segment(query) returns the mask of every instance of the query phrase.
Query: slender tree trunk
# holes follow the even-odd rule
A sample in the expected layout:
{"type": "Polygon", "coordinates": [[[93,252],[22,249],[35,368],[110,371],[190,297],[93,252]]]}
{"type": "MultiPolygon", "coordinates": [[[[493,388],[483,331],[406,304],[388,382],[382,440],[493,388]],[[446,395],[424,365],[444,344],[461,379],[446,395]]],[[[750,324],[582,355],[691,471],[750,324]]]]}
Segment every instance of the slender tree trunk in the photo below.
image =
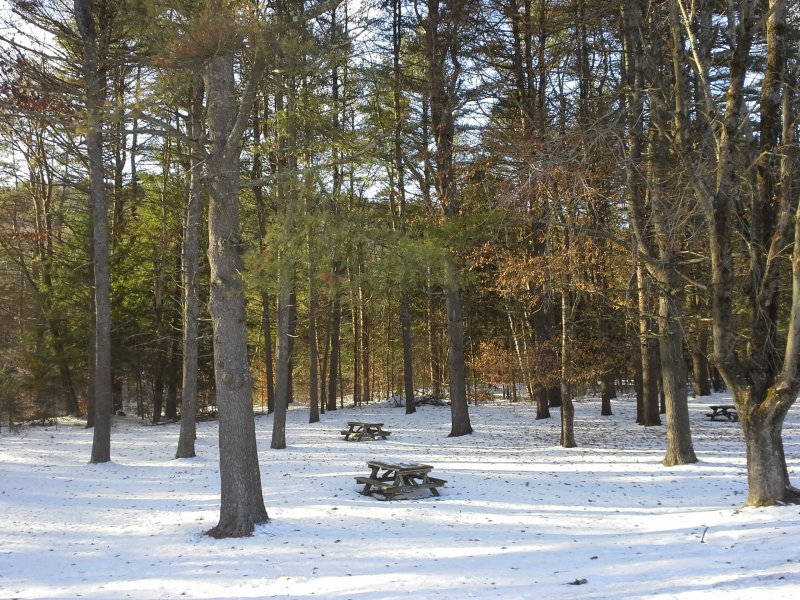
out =
{"type": "Polygon", "coordinates": [[[333,291],[333,297],[331,303],[329,336],[330,344],[328,378],[327,405],[327,409],[331,411],[337,410],[337,380],[339,373],[339,361],[341,341],[341,292],[338,288],[333,291]]]}
{"type": "Polygon", "coordinates": [[[309,423],[314,423],[320,421],[319,400],[318,352],[317,331],[317,317],[318,307],[317,290],[314,273],[309,264],[308,317],[308,328],[307,337],[309,349],[309,402],[310,408],[309,423]]]}
{"type": "MultiPolygon", "coordinates": [[[[275,405],[275,383],[274,379],[272,326],[270,314],[272,309],[270,296],[266,289],[262,286],[261,295],[261,329],[263,337],[264,365],[267,405],[267,414],[273,414],[275,405]]],[[[262,119],[259,102],[255,102],[253,112],[253,142],[254,146],[252,172],[253,180],[263,177],[263,153],[260,147],[262,135],[262,119]]],[[[266,241],[268,217],[268,209],[264,192],[261,186],[255,186],[254,191],[258,219],[259,249],[263,254],[266,249],[266,241]]]]}
{"type": "Polygon", "coordinates": [[[98,34],[94,12],[96,5],[93,0],[74,0],[74,8],[76,23],[81,36],[83,59],[82,69],[86,96],[86,144],[90,174],[90,196],[91,200],[94,278],[94,354],[91,358],[94,365],[94,432],[90,463],[101,463],[111,461],[110,451],[112,400],[111,377],[111,333],[109,243],[107,207],[103,152],[103,111],[106,89],[106,76],[100,64],[98,34]]]}
{"type": "Polygon", "coordinates": [[[362,375],[361,379],[362,383],[362,397],[369,403],[372,399],[371,356],[371,349],[369,323],[370,322],[365,301],[363,283],[359,283],[359,317],[361,324],[361,339],[362,375]]]}
{"type": "Polygon", "coordinates": [[[281,272],[279,276],[282,288],[278,295],[278,320],[277,327],[276,376],[275,411],[273,415],[273,427],[271,449],[286,449],[286,437],[285,433],[286,415],[290,398],[290,344],[291,310],[292,295],[291,291],[293,275],[290,260],[283,255],[279,260],[281,264],[281,272]]]}
{"type": "Polygon", "coordinates": [[[415,405],[413,375],[413,361],[411,331],[411,319],[408,293],[405,282],[401,283],[400,304],[400,312],[401,330],[403,350],[403,375],[404,387],[405,409],[406,414],[413,414],[416,410],[415,405]]]}
{"type": "Polygon", "coordinates": [[[429,356],[431,388],[430,393],[432,397],[438,398],[442,398],[442,387],[443,379],[441,362],[440,358],[441,354],[439,338],[439,329],[437,325],[433,286],[429,284],[428,301],[428,334],[429,356]]]}
{"type": "MultiPolygon", "coordinates": [[[[176,458],[190,458],[195,456],[196,422],[198,386],[198,359],[199,317],[200,311],[198,285],[200,252],[199,247],[200,225],[202,218],[202,161],[196,150],[191,148],[189,162],[189,192],[185,215],[184,238],[182,257],[183,309],[183,343],[182,366],[181,407],[181,425],[176,458]]],[[[203,135],[202,116],[204,89],[202,78],[197,75],[193,82],[187,135],[199,144],[203,135]]]]}
{"type": "Polygon", "coordinates": [[[650,297],[647,276],[643,267],[640,264],[637,268],[639,319],[639,361],[641,368],[642,409],[639,424],[646,426],[654,426],[661,425],[661,420],[659,414],[659,399],[657,363],[659,359],[658,344],[651,326],[650,309],[650,297]]]}
{"type": "Polygon", "coordinates": [[[574,432],[574,405],[572,399],[571,371],[572,353],[572,320],[570,316],[571,308],[571,301],[567,292],[562,292],[562,345],[561,368],[561,428],[560,443],[563,448],[577,448],[574,432]]]}

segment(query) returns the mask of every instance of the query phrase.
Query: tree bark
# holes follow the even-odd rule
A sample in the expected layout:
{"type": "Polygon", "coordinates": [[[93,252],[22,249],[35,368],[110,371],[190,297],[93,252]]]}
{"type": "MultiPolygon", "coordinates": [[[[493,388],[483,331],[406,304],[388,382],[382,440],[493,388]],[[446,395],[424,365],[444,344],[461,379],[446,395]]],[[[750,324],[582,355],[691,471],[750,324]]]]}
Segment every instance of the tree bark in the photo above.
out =
{"type": "MultiPolygon", "coordinates": [[[[459,47],[457,31],[463,16],[464,5],[456,3],[445,12],[440,11],[440,0],[427,0],[428,14],[422,25],[425,31],[432,131],[435,143],[435,168],[433,173],[436,190],[441,206],[444,221],[454,221],[460,213],[460,205],[454,170],[455,118],[455,100],[454,95],[460,75],[457,52],[459,47]]],[[[454,257],[450,257],[446,267],[447,273],[444,287],[447,311],[449,386],[451,413],[451,431],[448,437],[456,437],[472,433],[468,410],[466,376],[463,315],[457,272],[454,257]]]]}
{"type": "Polygon", "coordinates": [[[240,105],[236,101],[237,95],[232,52],[222,50],[208,61],[204,76],[208,97],[208,119],[211,148],[206,164],[210,199],[209,212],[210,311],[212,319],[217,406],[219,411],[219,445],[221,488],[220,518],[218,524],[207,533],[214,537],[238,537],[251,535],[256,525],[269,521],[263,500],[253,413],[252,389],[247,352],[245,296],[242,275],[244,270],[239,220],[239,180],[241,143],[249,108],[246,103],[252,103],[257,83],[264,69],[263,58],[258,53],[240,105]]]}
{"type": "MultiPolygon", "coordinates": [[[[182,257],[183,309],[183,333],[181,404],[181,423],[176,458],[190,458],[195,456],[196,424],[198,384],[198,348],[200,308],[198,286],[200,252],[199,248],[200,226],[202,218],[202,160],[196,149],[190,147],[189,168],[189,190],[185,216],[184,237],[182,257]]],[[[197,143],[202,142],[203,132],[202,114],[204,91],[203,82],[201,76],[196,76],[193,82],[187,130],[188,136],[197,143]]]]}
{"type": "Polygon", "coordinates": [[[643,267],[637,266],[639,317],[639,360],[641,367],[641,413],[639,423],[645,426],[654,426],[661,425],[659,409],[658,370],[657,363],[659,359],[658,343],[651,326],[650,309],[650,296],[647,284],[647,276],[643,267]]]}
{"type": "Polygon", "coordinates": [[[94,354],[91,358],[94,365],[94,421],[93,440],[90,463],[110,462],[112,406],[111,365],[111,314],[108,223],[103,152],[103,110],[105,101],[106,75],[100,63],[98,34],[94,12],[97,4],[92,0],[74,0],[74,10],[76,22],[81,38],[83,57],[82,67],[86,97],[86,143],[89,165],[93,252],[94,292],[94,354]]]}

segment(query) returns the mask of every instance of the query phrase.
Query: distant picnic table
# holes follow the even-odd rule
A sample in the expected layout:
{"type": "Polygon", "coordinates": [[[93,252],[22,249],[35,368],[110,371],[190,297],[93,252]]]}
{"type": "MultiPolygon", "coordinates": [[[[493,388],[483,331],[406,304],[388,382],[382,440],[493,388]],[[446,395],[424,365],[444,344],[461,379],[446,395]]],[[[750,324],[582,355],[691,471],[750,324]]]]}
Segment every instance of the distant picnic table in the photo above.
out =
{"type": "Polygon", "coordinates": [[[738,414],[735,405],[710,405],[709,408],[713,411],[705,415],[711,420],[716,420],[717,417],[722,417],[726,418],[730,421],[738,421],[738,414]]]}
{"type": "Polygon", "coordinates": [[[373,423],[357,421],[348,421],[348,428],[340,431],[346,441],[360,441],[380,438],[385,440],[391,432],[383,430],[383,423],[373,423]]]}
{"type": "Polygon", "coordinates": [[[355,477],[357,483],[365,485],[361,492],[364,496],[376,493],[383,495],[385,500],[391,498],[398,494],[402,494],[424,489],[428,489],[433,496],[440,496],[437,487],[444,485],[446,481],[441,479],[430,477],[429,473],[434,467],[430,465],[398,462],[393,464],[380,461],[368,461],[367,465],[371,470],[370,475],[365,477],[355,477]]]}

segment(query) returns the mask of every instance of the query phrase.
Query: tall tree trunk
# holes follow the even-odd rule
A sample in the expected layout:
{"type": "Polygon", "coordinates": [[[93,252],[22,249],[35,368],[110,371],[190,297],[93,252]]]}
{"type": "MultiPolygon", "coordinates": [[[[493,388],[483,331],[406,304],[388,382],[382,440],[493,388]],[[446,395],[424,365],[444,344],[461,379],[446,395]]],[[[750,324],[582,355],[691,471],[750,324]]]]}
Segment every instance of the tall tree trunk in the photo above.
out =
{"type": "MultiPolygon", "coordinates": [[[[198,358],[199,318],[200,310],[198,286],[200,250],[199,244],[203,197],[202,182],[202,160],[196,148],[190,148],[189,167],[188,171],[189,179],[188,200],[185,211],[184,239],[182,253],[183,323],[182,379],[181,392],[181,423],[176,458],[190,458],[195,456],[196,424],[198,386],[198,358]]],[[[202,114],[204,91],[202,78],[198,75],[193,79],[187,131],[190,139],[199,144],[202,140],[203,131],[202,114]]]]}
{"type": "MultiPolygon", "coordinates": [[[[437,193],[442,209],[443,220],[454,221],[460,213],[460,204],[454,170],[455,134],[455,101],[454,95],[460,76],[458,51],[460,47],[457,30],[464,17],[464,7],[459,2],[444,12],[440,12],[440,0],[428,0],[428,14],[422,25],[425,31],[432,131],[435,143],[435,161],[434,180],[437,193]]],[[[446,267],[447,274],[444,286],[447,316],[448,345],[449,388],[451,411],[451,429],[449,437],[456,437],[472,433],[467,400],[464,331],[461,297],[455,258],[451,256],[446,267]]]]}
{"type": "Polygon", "coordinates": [[[98,32],[94,13],[98,6],[93,0],[74,0],[74,10],[76,22],[81,38],[83,58],[82,70],[86,95],[86,144],[90,174],[90,190],[92,222],[94,289],[94,354],[91,358],[94,365],[94,431],[90,463],[101,463],[111,461],[110,451],[112,400],[111,377],[111,333],[109,241],[103,150],[103,113],[106,90],[106,75],[100,63],[98,32]]]}
{"type": "MultiPolygon", "coordinates": [[[[265,287],[261,289],[261,329],[263,338],[264,366],[267,403],[267,414],[273,414],[275,405],[275,388],[273,358],[272,324],[270,315],[272,309],[270,296],[265,287]]],[[[257,180],[263,177],[263,153],[260,147],[262,135],[262,119],[259,102],[255,102],[253,112],[253,142],[254,146],[252,170],[252,179],[257,180]]],[[[263,254],[266,249],[266,241],[268,217],[268,209],[263,188],[259,185],[254,188],[258,222],[259,242],[259,249],[263,254]]]]}
{"type": "Polygon", "coordinates": [[[795,134],[796,122],[791,99],[794,85],[786,85],[786,0],[770,0],[766,36],[766,70],[761,84],[760,129],[757,168],[757,192],[750,193],[753,204],[749,216],[749,278],[753,283],[750,295],[749,336],[746,349],[739,349],[736,344],[739,315],[735,316],[733,238],[740,235],[733,225],[737,222],[740,175],[736,170],[737,134],[747,116],[745,109],[746,83],[749,73],[749,55],[755,36],[755,27],[760,18],[753,5],[743,5],[729,64],[730,72],[724,115],[718,141],[719,151],[713,195],[708,195],[709,186],[696,185],[696,194],[706,210],[712,263],[713,331],[715,362],[735,400],[745,440],[748,468],[748,505],[758,506],[800,501],[800,492],[790,484],[782,443],[782,425],[787,412],[796,400],[800,385],[798,374],[800,357],[800,208],[791,202],[796,161],[795,134]],[[792,284],[791,300],[782,357],[776,342],[778,304],[781,297],[778,291],[778,256],[786,256],[791,246],[792,284]]]}
{"type": "MultiPolygon", "coordinates": [[[[231,51],[222,50],[208,61],[204,76],[208,99],[208,119],[211,147],[206,163],[210,201],[209,217],[210,309],[213,330],[216,395],[219,412],[219,442],[221,493],[220,516],[218,524],[207,533],[214,537],[238,537],[250,535],[256,525],[269,521],[263,500],[253,413],[252,385],[247,354],[246,310],[242,275],[244,268],[242,257],[243,247],[240,237],[239,192],[240,154],[243,135],[257,86],[265,67],[263,56],[258,51],[239,106],[234,71],[234,56],[231,51]]],[[[224,9],[215,2],[215,8],[223,14],[224,9]]]]}
{"type": "MultiPolygon", "coordinates": [[[[396,175],[396,205],[392,211],[397,214],[396,225],[401,233],[405,232],[406,205],[405,172],[402,135],[404,120],[402,97],[403,90],[401,64],[400,65],[402,42],[402,0],[392,0],[392,12],[393,78],[394,138],[394,171],[396,175]]],[[[415,413],[413,366],[413,347],[411,325],[411,316],[407,277],[403,273],[400,280],[400,299],[399,306],[403,355],[403,383],[406,414],[415,413]]]]}

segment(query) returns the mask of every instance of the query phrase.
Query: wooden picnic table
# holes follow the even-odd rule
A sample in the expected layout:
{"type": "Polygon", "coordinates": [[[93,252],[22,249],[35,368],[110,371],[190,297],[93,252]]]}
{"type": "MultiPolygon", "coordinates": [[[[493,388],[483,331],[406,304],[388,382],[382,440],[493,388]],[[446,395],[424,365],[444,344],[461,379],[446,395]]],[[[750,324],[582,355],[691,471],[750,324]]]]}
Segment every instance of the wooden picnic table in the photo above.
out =
{"type": "Polygon", "coordinates": [[[441,479],[430,477],[429,473],[433,469],[431,465],[407,463],[388,463],[380,461],[368,461],[367,464],[371,471],[370,475],[365,477],[355,477],[357,483],[365,485],[361,492],[365,495],[370,495],[374,493],[382,494],[386,500],[397,495],[425,489],[429,489],[433,496],[440,496],[437,487],[444,485],[446,481],[441,479]]]}
{"type": "Polygon", "coordinates": [[[716,420],[716,417],[724,417],[731,421],[738,421],[738,414],[735,405],[710,405],[709,408],[713,411],[705,415],[711,420],[716,420]]]}
{"type": "Polygon", "coordinates": [[[380,438],[385,440],[391,432],[383,430],[383,423],[373,423],[357,421],[348,421],[348,428],[340,431],[346,441],[359,441],[367,439],[375,439],[380,438]]]}

